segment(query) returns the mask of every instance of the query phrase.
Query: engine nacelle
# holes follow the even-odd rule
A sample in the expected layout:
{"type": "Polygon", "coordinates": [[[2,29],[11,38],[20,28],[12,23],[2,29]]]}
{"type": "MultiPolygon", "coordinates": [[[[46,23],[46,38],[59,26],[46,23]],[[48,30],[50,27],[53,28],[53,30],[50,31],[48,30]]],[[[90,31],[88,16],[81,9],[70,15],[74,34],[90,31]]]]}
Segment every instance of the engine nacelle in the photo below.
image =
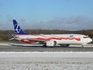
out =
{"type": "Polygon", "coordinates": [[[46,46],[56,46],[56,41],[47,41],[46,44],[46,46]]]}

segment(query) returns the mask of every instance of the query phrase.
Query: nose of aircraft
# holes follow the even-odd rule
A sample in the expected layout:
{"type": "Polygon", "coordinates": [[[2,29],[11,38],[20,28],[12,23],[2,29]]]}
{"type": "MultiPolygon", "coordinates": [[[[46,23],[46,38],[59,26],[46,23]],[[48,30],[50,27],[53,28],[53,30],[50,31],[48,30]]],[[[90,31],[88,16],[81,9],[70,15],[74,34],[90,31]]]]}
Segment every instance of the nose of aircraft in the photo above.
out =
{"type": "Polygon", "coordinates": [[[89,43],[93,41],[93,39],[91,38],[89,38],[89,43]]]}

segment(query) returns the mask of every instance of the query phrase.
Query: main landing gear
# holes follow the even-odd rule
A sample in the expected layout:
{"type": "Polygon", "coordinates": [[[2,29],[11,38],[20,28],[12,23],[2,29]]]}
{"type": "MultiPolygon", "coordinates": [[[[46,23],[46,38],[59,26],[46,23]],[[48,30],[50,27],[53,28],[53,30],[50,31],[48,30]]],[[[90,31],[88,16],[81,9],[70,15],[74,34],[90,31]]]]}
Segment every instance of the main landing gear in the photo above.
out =
{"type": "Polygon", "coordinates": [[[43,45],[44,48],[47,47],[45,42],[43,45]]]}

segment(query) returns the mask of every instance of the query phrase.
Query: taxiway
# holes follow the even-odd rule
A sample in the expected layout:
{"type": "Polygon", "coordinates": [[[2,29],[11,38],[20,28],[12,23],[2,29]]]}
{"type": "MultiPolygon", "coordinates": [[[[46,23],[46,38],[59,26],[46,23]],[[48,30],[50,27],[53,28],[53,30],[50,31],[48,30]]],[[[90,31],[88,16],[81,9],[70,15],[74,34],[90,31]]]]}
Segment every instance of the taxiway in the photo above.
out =
{"type": "Polygon", "coordinates": [[[35,45],[21,44],[0,44],[0,52],[37,52],[35,51],[40,52],[93,52],[93,44],[86,45],[85,47],[81,47],[81,45],[71,45],[68,47],[64,47],[56,46],[55,48],[45,47],[47,48],[42,47],[42,45],[35,44],[35,45]]]}

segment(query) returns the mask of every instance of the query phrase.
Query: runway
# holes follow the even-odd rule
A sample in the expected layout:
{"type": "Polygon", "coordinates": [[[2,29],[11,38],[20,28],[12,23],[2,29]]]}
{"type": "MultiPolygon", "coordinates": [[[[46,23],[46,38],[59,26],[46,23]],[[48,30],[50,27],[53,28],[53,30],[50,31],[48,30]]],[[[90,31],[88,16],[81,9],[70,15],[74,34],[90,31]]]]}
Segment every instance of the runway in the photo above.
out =
{"type": "Polygon", "coordinates": [[[11,44],[0,44],[0,52],[93,52],[93,44],[90,44],[83,47],[80,46],[82,45],[71,45],[68,47],[63,47],[57,46],[54,48],[47,47],[45,48],[41,46],[43,45],[34,44],[36,45],[22,44],[13,44],[9,43],[11,44]]]}

